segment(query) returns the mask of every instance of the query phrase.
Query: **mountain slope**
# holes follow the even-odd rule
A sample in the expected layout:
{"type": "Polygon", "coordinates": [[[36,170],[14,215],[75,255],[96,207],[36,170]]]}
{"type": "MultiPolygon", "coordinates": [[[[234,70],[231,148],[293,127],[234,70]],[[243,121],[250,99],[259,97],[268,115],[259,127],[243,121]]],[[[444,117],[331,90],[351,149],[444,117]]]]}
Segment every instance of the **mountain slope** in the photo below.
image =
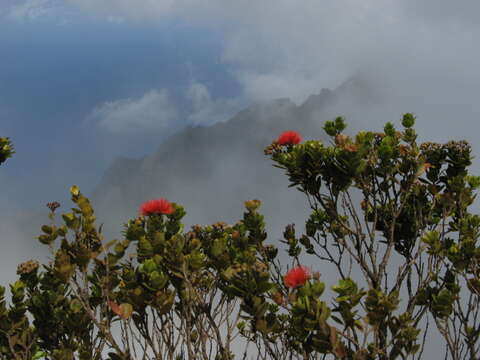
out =
{"type": "Polygon", "coordinates": [[[98,211],[100,221],[104,221],[107,230],[118,230],[120,223],[136,215],[141,202],[152,198],[165,197],[186,207],[187,212],[186,223],[190,225],[197,223],[211,223],[217,221],[234,222],[242,216],[244,201],[255,198],[262,200],[267,223],[277,236],[281,234],[283,226],[291,222],[302,222],[308,211],[305,199],[299,192],[288,188],[287,178],[263,155],[263,149],[283,131],[290,129],[298,131],[307,139],[324,137],[322,128],[324,121],[336,116],[338,107],[345,106],[351,107],[353,102],[366,103],[371,94],[362,90],[370,88],[364,78],[358,77],[347,82],[334,91],[324,89],[317,95],[312,95],[302,105],[298,106],[286,98],[255,105],[239,113],[229,120],[209,127],[198,127],[185,129],[160,145],[157,151],[151,155],[139,160],[117,159],[104,176],[94,195],[94,202],[98,211]]]}

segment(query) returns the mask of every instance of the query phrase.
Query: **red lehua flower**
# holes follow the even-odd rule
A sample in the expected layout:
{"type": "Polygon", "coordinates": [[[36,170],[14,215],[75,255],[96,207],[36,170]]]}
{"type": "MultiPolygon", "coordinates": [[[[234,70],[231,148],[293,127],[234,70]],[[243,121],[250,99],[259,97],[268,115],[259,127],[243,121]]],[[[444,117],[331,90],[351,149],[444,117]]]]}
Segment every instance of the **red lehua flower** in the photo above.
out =
{"type": "Polygon", "coordinates": [[[311,272],[309,268],[305,266],[298,266],[294,268],[293,268],[289,271],[287,273],[284,278],[285,283],[287,287],[291,288],[295,288],[299,286],[304,285],[307,280],[311,278],[311,272]]]}
{"type": "Polygon", "coordinates": [[[302,141],[302,137],[301,136],[298,132],[291,130],[287,131],[286,131],[281,134],[280,135],[277,140],[277,143],[281,145],[291,145],[298,144],[302,141]]]}
{"type": "Polygon", "coordinates": [[[140,210],[141,215],[145,216],[157,213],[164,214],[170,214],[174,212],[174,209],[171,203],[165,199],[161,198],[159,199],[151,200],[146,202],[141,205],[140,210]]]}

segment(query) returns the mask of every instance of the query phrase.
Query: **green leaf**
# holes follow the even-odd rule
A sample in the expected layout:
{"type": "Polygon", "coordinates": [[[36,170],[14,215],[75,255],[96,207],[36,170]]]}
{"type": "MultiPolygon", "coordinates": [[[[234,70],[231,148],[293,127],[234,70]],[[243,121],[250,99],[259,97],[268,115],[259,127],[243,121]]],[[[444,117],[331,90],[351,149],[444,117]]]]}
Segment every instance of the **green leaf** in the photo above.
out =
{"type": "Polygon", "coordinates": [[[77,313],[81,311],[83,307],[82,306],[81,302],[77,299],[73,299],[70,303],[70,309],[73,313],[77,313]]]}
{"type": "Polygon", "coordinates": [[[78,186],[74,185],[70,188],[70,192],[72,196],[78,196],[80,194],[80,190],[79,190],[78,186]]]}
{"type": "Polygon", "coordinates": [[[332,136],[332,137],[337,135],[338,133],[334,122],[332,121],[326,121],[323,128],[327,135],[332,136]]]}
{"type": "Polygon", "coordinates": [[[41,230],[45,233],[49,235],[51,235],[53,231],[52,227],[47,225],[43,225],[41,228],[41,230]]]}
{"type": "Polygon", "coordinates": [[[407,113],[403,115],[402,122],[402,126],[406,127],[404,128],[409,128],[413,127],[415,123],[415,119],[414,115],[410,113],[407,113]]]}
{"type": "Polygon", "coordinates": [[[38,351],[33,355],[32,360],[38,360],[43,358],[47,356],[47,353],[42,351],[38,351]]]}
{"type": "Polygon", "coordinates": [[[384,127],[384,131],[387,136],[394,137],[396,132],[396,130],[392,123],[391,122],[387,122],[384,127]]]}

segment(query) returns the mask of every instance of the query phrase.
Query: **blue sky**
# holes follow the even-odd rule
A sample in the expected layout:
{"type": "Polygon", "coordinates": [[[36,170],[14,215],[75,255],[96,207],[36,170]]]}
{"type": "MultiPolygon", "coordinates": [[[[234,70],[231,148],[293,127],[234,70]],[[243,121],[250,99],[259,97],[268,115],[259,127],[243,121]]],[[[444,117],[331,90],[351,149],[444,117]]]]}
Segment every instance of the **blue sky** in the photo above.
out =
{"type": "MultiPolygon", "coordinates": [[[[89,191],[115,156],[140,156],[152,151],[163,139],[192,121],[188,119],[194,105],[186,95],[194,83],[207,89],[211,98],[236,97],[240,89],[225,66],[219,63],[222,37],[220,32],[214,32],[207,28],[169,23],[141,25],[90,22],[86,24],[14,23],[2,23],[0,37],[3,55],[0,59],[0,126],[3,135],[11,136],[18,152],[5,170],[7,184],[14,184],[19,190],[8,195],[23,203],[33,201],[44,203],[49,195],[54,198],[67,189],[69,183],[84,183],[89,191]],[[161,112],[168,108],[174,109],[171,115],[165,117],[163,126],[161,116],[150,114],[143,122],[118,118],[125,111],[134,118],[146,109],[132,109],[133,113],[128,113],[128,106],[147,98],[150,93],[153,109],[161,112]],[[39,192],[30,190],[32,173],[44,191],[39,192]],[[105,121],[108,111],[114,115],[105,121]],[[22,184],[27,190],[19,189],[22,184]]],[[[241,107],[239,103],[225,110],[228,115],[241,107]]],[[[209,119],[199,119],[198,123],[208,123],[209,119]]]]}
{"type": "Polygon", "coordinates": [[[277,0],[250,1],[196,0],[2,0],[0,8],[0,133],[13,139],[17,150],[16,156],[2,167],[0,177],[1,186],[10,190],[1,194],[1,202],[10,206],[41,208],[46,201],[65,198],[69,185],[76,183],[88,193],[99,180],[103,171],[116,156],[140,156],[152,152],[161,141],[185,126],[206,125],[225,120],[251,103],[287,96],[298,103],[325,87],[334,88],[357,72],[371,73],[389,106],[385,106],[385,121],[399,118],[402,112],[414,111],[435,137],[465,137],[473,140],[480,112],[477,105],[480,53],[475,41],[480,35],[480,28],[474,16],[480,9],[478,1],[466,0],[457,6],[446,0],[388,0],[301,1],[277,0]]]}

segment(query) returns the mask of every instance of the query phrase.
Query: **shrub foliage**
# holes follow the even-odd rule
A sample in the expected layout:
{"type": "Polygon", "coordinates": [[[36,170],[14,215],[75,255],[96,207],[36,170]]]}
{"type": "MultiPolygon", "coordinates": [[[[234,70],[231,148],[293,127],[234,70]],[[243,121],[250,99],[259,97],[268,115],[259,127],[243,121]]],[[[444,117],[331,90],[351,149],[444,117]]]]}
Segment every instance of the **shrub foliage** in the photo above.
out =
{"type": "MultiPolygon", "coordinates": [[[[342,117],[325,123],[324,129],[331,140],[326,144],[316,140],[301,141],[300,134],[288,131],[267,147],[264,152],[288,176],[291,186],[304,193],[311,210],[303,233],[298,234],[293,224],[286,226],[281,247],[287,254],[279,257],[279,248],[268,240],[259,200],[246,201],[244,217],[235,224],[196,225],[186,232],[181,221],[186,212],[181,205],[162,199],[148,202],[148,210],[125,223],[122,240],[105,241],[89,201],[75,185],[70,190],[74,208],[58,215],[59,203],[49,203],[51,224],[42,226],[39,241],[51,248],[52,260],[42,265],[32,260],[18,266],[18,281],[10,285],[12,303],[6,304],[4,287],[0,288],[0,354],[3,359],[112,359],[208,359],[225,360],[253,358],[264,359],[325,359],[380,360],[422,358],[426,341],[435,325],[444,340],[447,355],[454,359],[477,359],[479,354],[480,314],[479,245],[480,217],[470,212],[480,180],[467,172],[472,160],[471,147],[464,141],[418,144],[413,114],[404,114],[400,131],[388,122],[382,132],[359,132],[355,137],[344,134],[346,125],[342,117]],[[321,278],[322,269],[336,269],[337,283],[327,285],[321,278]]],[[[7,138],[0,138],[0,163],[12,155],[12,146],[7,138]]]]}

